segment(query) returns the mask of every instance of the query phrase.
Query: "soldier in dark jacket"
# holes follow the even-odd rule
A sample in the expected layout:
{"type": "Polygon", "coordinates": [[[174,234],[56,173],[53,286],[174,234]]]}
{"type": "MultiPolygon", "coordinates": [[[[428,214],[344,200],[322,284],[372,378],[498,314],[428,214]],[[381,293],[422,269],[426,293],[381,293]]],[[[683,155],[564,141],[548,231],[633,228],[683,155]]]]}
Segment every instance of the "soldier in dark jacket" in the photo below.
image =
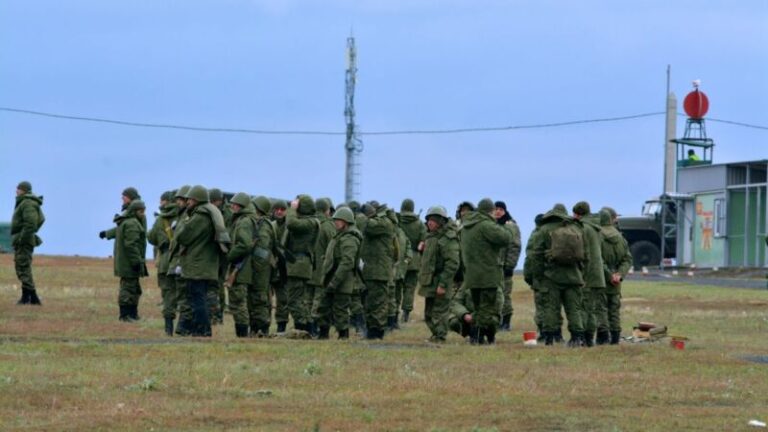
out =
{"type": "MultiPolygon", "coordinates": [[[[132,201],[141,199],[140,195],[136,188],[132,187],[128,187],[124,189],[121,195],[122,204],[121,207],[121,212],[125,212],[129,206],[132,201]]],[[[99,235],[100,238],[110,240],[115,238],[116,231],[116,227],[114,227],[100,232],[99,235]]],[[[141,221],[146,231],[147,224],[145,215],[141,220],[141,221]]],[[[119,217],[119,214],[115,214],[115,218],[119,217]]]]}
{"type": "Polygon", "coordinates": [[[512,234],[512,240],[506,248],[503,248],[501,253],[503,262],[503,303],[501,311],[501,324],[500,329],[504,331],[511,331],[511,320],[513,313],[513,307],[511,299],[511,295],[513,287],[513,275],[519,259],[521,250],[521,236],[519,226],[509,213],[505,202],[498,200],[495,204],[495,211],[494,215],[498,224],[502,226],[512,234]]]}
{"type": "Polygon", "coordinates": [[[11,226],[12,244],[14,251],[15,272],[22,286],[22,295],[17,304],[22,305],[42,305],[34,284],[31,265],[34,248],[40,245],[42,241],[36,234],[43,224],[45,219],[41,209],[43,198],[32,193],[32,186],[30,182],[23,181],[18,184],[16,192],[16,201],[11,226]]]}
{"type": "Polygon", "coordinates": [[[411,258],[402,281],[397,283],[397,295],[401,300],[401,307],[403,314],[402,318],[403,322],[408,322],[413,309],[414,295],[416,287],[418,283],[418,277],[421,260],[421,252],[418,251],[418,245],[426,239],[426,228],[424,224],[414,212],[414,202],[410,199],[404,199],[401,205],[399,220],[399,225],[405,233],[408,238],[411,249],[411,258]]]}
{"type": "Polygon", "coordinates": [[[286,250],[294,257],[294,261],[289,261],[287,266],[288,278],[286,286],[288,293],[288,308],[294,322],[294,329],[310,332],[310,312],[307,308],[306,298],[310,289],[308,285],[313,275],[314,263],[314,245],[319,232],[319,223],[315,216],[316,211],[314,201],[309,195],[300,195],[291,205],[286,214],[286,230],[281,241],[286,250]]]}
{"type": "Polygon", "coordinates": [[[363,243],[361,253],[363,264],[362,275],[366,290],[364,301],[365,315],[368,339],[382,339],[387,326],[388,306],[388,285],[393,277],[394,263],[396,259],[394,222],[387,215],[387,206],[372,200],[364,206],[367,218],[363,232],[363,243]]]}
{"type": "Polygon", "coordinates": [[[349,339],[349,316],[350,299],[359,276],[358,262],[360,254],[360,247],[363,239],[361,234],[355,227],[355,218],[353,212],[348,208],[339,208],[332,216],[337,233],[329,243],[325,252],[322,266],[323,282],[323,295],[317,309],[317,320],[319,328],[319,339],[328,339],[331,322],[336,328],[339,339],[349,339]]]}
{"type": "Polygon", "coordinates": [[[585,285],[582,291],[582,304],[584,332],[584,346],[590,347],[594,345],[594,339],[597,328],[595,308],[606,287],[606,282],[603,272],[603,262],[601,250],[600,221],[598,214],[591,214],[590,205],[585,201],[579,201],[573,208],[573,218],[580,221],[583,227],[585,241],[587,246],[586,255],[586,265],[583,270],[585,285]]]}
{"type": "Polygon", "coordinates": [[[621,331],[620,314],[621,300],[621,283],[632,265],[632,257],[626,240],[615,225],[616,217],[608,210],[601,210],[600,215],[602,245],[601,249],[604,266],[604,274],[606,285],[603,295],[598,298],[602,301],[598,308],[598,323],[597,344],[609,343],[614,345],[619,343],[621,331]]]}
{"type": "MultiPolygon", "coordinates": [[[[284,278],[286,274],[281,275],[281,271],[285,271],[283,258],[274,261],[275,264],[272,269],[271,286],[271,292],[274,299],[275,307],[275,319],[277,326],[277,332],[282,333],[286,331],[287,323],[289,319],[288,298],[287,289],[284,278]]],[[[283,239],[286,228],[286,212],[289,205],[283,200],[276,200],[272,202],[270,214],[271,220],[279,243],[283,239]]]]}
{"type": "Polygon", "coordinates": [[[149,276],[145,265],[146,247],[146,231],[142,221],[146,207],[142,200],[136,199],[131,202],[126,210],[114,220],[116,224],[114,250],[114,275],[120,278],[120,287],[118,301],[120,313],[118,318],[122,321],[135,321],[139,319],[138,310],[139,299],[142,293],[139,278],[149,276]]]}
{"type": "Polygon", "coordinates": [[[494,202],[486,197],[478,203],[477,211],[468,213],[463,220],[461,235],[462,256],[465,268],[464,279],[464,287],[471,290],[472,296],[476,310],[475,320],[478,344],[486,341],[490,344],[495,343],[495,335],[498,327],[500,307],[497,293],[500,289],[503,276],[503,264],[500,258],[502,249],[508,246],[512,239],[510,232],[497,224],[493,216],[495,209],[494,202]]]}

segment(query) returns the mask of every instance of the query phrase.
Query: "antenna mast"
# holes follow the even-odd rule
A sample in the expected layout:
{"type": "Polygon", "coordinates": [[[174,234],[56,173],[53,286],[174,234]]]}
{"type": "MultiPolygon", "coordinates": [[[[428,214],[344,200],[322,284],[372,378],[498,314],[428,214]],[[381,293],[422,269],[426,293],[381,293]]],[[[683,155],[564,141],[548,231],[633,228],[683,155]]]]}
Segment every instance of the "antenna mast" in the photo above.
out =
{"type": "Polygon", "coordinates": [[[345,77],[346,88],[345,95],[345,109],[344,113],[346,122],[346,141],[345,145],[346,155],[345,196],[345,200],[348,202],[357,198],[360,184],[359,178],[360,174],[360,154],[363,150],[363,146],[362,142],[357,135],[357,128],[355,122],[354,94],[355,90],[357,66],[356,65],[356,50],[354,37],[350,36],[347,40],[347,67],[345,77]]]}

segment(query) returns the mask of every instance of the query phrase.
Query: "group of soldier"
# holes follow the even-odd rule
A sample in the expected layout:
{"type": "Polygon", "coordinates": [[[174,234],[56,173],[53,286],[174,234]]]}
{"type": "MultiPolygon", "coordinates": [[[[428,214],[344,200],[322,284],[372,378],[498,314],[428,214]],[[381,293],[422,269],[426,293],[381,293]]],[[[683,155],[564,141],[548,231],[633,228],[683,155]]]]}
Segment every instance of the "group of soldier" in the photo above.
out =
{"type": "MultiPolygon", "coordinates": [[[[211,325],[222,323],[225,309],[232,314],[236,337],[268,337],[273,319],[278,333],[285,333],[292,318],[294,330],[327,340],[333,327],[341,340],[349,338],[351,327],[368,339],[380,339],[411,317],[416,289],[424,299],[424,319],[434,343],[445,342],[449,331],[455,331],[474,344],[494,344],[497,331],[511,329],[512,305],[512,278],[521,250],[521,232],[502,201],[461,202],[453,219],[442,206],[430,207],[422,221],[411,199],[404,199],[398,212],[374,200],[362,204],[353,201],[335,206],[330,199],[298,195],[292,202],[239,192],[227,200],[221,190],[188,185],[163,193],[153,226],[147,229],[146,206],[135,187],[122,192],[123,207],[114,219],[115,227],[98,233],[101,239],[114,239],[114,274],[121,279],[118,300],[120,321],[139,320],[140,278],[149,275],[145,262],[147,241],[153,246],[167,336],[212,336],[211,325]]],[[[548,345],[562,341],[562,309],[565,313],[572,346],[617,343],[620,336],[620,293],[622,280],[632,263],[626,241],[615,227],[616,212],[607,207],[593,215],[586,201],[575,204],[571,216],[561,204],[536,217],[536,227],[527,242],[524,277],[534,292],[536,323],[541,341],[548,345]]],[[[44,220],[40,206],[42,199],[33,195],[28,181],[19,184],[13,227],[17,274],[22,282],[22,304],[39,304],[29,268],[33,248],[41,242],[35,234],[44,220]]]]}

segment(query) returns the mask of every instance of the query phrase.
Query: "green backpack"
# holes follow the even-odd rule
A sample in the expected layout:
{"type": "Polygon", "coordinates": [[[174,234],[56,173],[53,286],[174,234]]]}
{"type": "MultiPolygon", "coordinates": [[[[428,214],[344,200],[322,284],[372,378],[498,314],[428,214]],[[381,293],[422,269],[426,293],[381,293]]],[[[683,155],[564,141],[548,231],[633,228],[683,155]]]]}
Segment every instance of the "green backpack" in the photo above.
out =
{"type": "Polygon", "coordinates": [[[582,230],[577,226],[575,222],[563,221],[561,225],[554,229],[550,234],[550,247],[545,256],[551,261],[557,264],[564,265],[569,265],[583,262],[585,258],[585,254],[583,234],[582,230]]]}

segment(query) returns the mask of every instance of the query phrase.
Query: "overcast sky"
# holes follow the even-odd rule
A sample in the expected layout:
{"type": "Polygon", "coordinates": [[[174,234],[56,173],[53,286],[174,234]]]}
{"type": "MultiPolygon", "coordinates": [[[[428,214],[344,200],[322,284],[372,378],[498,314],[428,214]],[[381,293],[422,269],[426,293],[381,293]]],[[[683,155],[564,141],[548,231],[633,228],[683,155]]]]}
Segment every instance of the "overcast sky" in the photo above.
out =
{"type": "MultiPolygon", "coordinates": [[[[353,31],[358,49],[357,117],[361,131],[464,128],[523,125],[620,116],[663,111],[667,65],[672,64],[672,88],[681,102],[696,78],[710,99],[710,117],[768,126],[768,1],[587,1],[276,1],[234,0],[54,1],[4,0],[0,2],[0,106],[63,114],[140,122],[228,128],[343,131],[345,40],[353,31]]],[[[153,209],[161,192],[187,183],[287,198],[300,193],[344,199],[344,138],[340,136],[280,136],[195,132],[61,120],[0,111],[0,209],[10,221],[17,182],[26,178],[45,199],[46,222],[40,254],[111,255],[112,243],[98,239],[97,232],[110,226],[124,187],[135,186],[153,209]]],[[[404,196],[415,199],[417,210],[441,203],[452,213],[458,201],[488,197],[505,200],[527,239],[534,215],[561,201],[570,207],[583,198],[597,207],[610,204],[624,214],[638,213],[644,200],[662,191],[664,118],[657,116],[627,121],[513,131],[436,135],[363,136],[361,199],[376,199],[398,208],[404,196]]],[[[712,122],[706,128],[716,143],[716,163],[767,158],[768,131],[712,122]]],[[[685,118],[678,118],[678,135],[682,134],[685,118]]]]}

